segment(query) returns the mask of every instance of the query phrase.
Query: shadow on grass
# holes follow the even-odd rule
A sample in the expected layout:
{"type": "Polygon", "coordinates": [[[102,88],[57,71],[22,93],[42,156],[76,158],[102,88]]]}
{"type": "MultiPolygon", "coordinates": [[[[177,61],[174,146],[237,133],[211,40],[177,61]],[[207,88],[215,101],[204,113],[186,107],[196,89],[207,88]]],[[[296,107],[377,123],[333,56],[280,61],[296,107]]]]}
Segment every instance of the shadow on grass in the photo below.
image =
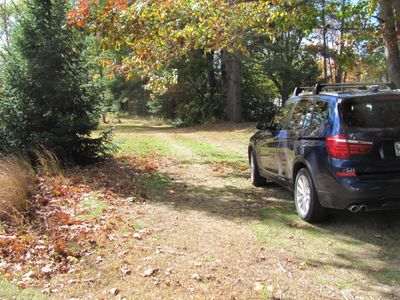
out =
{"type": "MultiPolygon", "coordinates": [[[[328,222],[316,225],[312,225],[302,222],[291,205],[282,205],[281,207],[263,208],[261,215],[261,224],[255,227],[259,240],[273,248],[282,249],[295,255],[301,259],[311,260],[313,265],[317,265],[322,269],[323,285],[334,286],[345,289],[352,289],[356,283],[360,281],[363,276],[367,277],[371,282],[384,285],[391,290],[386,292],[384,287],[378,293],[385,299],[399,299],[400,293],[400,210],[386,211],[355,214],[345,211],[333,211],[328,222]]],[[[363,286],[364,290],[371,287],[363,286]]]]}
{"type": "Polygon", "coordinates": [[[196,210],[220,218],[250,222],[260,242],[271,248],[288,252],[295,256],[300,261],[308,261],[321,266],[321,282],[328,285],[335,284],[343,270],[349,273],[344,277],[350,281],[365,275],[370,281],[388,286],[394,290],[389,292],[379,291],[383,298],[396,298],[400,281],[400,211],[394,211],[354,214],[345,211],[333,212],[328,223],[313,225],[302,222],[296,214],[291,193],[271,183],[267,188],[256,189],[245,183],[245,176],[243,172],[233,172],[234,176],[215,174],[215,180],[224,180],[225,184],[220,187],[207,186],[207,182],[190,182],[180,180],[160,171],[147,171],[141,162],[129,157],[115,159],[80,169],[72,170],[71,175],[75,175],[77,180],[90,186],[93,190],[108,189],[120,197],[132,197],[138,201],[163,203],[177,210],[196,210]],[[325,282],[325,274],[329,274],[336,280],[325,282]],[[231,183],[230,178],[241,182],[240,186],[231,183]]]}
{"type": "MultiPolygon", "coordinates": [[[[378,290],[378,294],[387,299],[398,299],[400,282],[400,211],[370,212],[356,215],[346,211],[333,211],[328,222],[322,224],[310,225],[300,220],[295,210],[292,194],[276,185],[271,185],[262,189],[229,185],[219,188],[204,186],[197,183],[177,183],[172,181],[163,189],[158,190],[163,192],[150,198],[154,201],[172,204],[174,209],[185,210],[197,210],[220,218],[238,220],[242,222],[253,221],[258,221],[254,228],[259,240],[268,247],[289,252],[298,259],[300,263],[309,259],[322,266],[318,273],[325,285],[333,285],[341,289],[349,289],[354,288],[353,283],[362,280],[367,277],[369,281],[375,284],[387,286],[391,291],[378,290]],[[325,273],[329,275],[329,281],[325,277],[325,273]],[[343,277],[343,272],[348,273],[343,277]],[[171,189],[173,193],[168,193],[171,189]]],[[[151,185],[145,189],[151,190],[151,185]]]]}

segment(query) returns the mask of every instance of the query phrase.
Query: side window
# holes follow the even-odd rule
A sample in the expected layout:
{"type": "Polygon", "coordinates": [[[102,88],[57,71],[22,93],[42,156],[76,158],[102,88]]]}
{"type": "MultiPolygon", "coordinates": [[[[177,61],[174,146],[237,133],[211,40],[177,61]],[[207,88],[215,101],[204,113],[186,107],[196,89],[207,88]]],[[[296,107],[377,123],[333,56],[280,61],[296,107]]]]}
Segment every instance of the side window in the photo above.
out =
{"type": "Polygon", "coordinates": [[[285,105],[286,106],[281,107],[275,115],[273,121],[271,125],[271,127],[275,128],[276,131],[278,131],[282,130],[287,121],[287,120],[292,109],[295,103],[293,102],[291,102],[285,105]]]}
{"type": "Polygon", "coordinates": [[[306,100],[300,100],[296,106],[294,110],[290,120],[288,129],[291,130],[300,130],[305,128],[307,127],[304,127],[305,123],[310,123],[311,117],[311,113],[307,113],[307,111],[310,105],[310,101],[306,100]]]}
{"type": "Polygon", "coordinates": [[[327,102],[321,101],[317,101],[314,106],[314,110],[313,115],[310,126],[310,131],[314,134],[319,133],[323,130],[329,115],[329,107],[327,102]]]}

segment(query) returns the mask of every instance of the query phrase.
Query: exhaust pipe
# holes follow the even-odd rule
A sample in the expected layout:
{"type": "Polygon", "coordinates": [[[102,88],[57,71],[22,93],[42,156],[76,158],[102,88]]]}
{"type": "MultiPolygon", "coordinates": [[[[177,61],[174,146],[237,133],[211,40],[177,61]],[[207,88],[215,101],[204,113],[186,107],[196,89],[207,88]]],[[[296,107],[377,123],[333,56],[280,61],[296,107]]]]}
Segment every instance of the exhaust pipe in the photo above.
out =
{"type": "Polygon", "coordinates": [[[360,211],[360,206],[358,205],[353,205],[349,207],[348,206],[348,210],[353,213],[356,213],[360,211]]]}
{"type": "Polygon", "coordinates": [[[359,212],[366,212],[368,209],[367,205],[361,205],[359,208],[359,212]]]}

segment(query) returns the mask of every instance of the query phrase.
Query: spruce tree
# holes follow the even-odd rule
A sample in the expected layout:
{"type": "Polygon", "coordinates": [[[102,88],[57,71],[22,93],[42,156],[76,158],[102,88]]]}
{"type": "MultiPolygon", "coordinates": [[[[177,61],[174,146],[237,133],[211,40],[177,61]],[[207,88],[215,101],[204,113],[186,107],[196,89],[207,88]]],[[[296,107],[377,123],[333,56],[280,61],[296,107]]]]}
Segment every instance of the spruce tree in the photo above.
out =
{"type": "Polygon", "coordinates": [[[96,139],[90,138],[90,134],[98,125],[99,115],[97,110],[99,97],[89,80],[88,72],[83,55],[84,47],[77,32],[73,32],[66,24],[67,5],[65,0],[27,0],[24,9],[18,18],[12,34],[10,45],[6,52],[3,68],[3,92],[0,103],[1,148],[2,152],[25,153],[31,153],[36,147],[44,147],[52,151],[64,160],[72,160],[80,162],[98,158],[110,149],[107,145],[107,134],[96,139]]]}

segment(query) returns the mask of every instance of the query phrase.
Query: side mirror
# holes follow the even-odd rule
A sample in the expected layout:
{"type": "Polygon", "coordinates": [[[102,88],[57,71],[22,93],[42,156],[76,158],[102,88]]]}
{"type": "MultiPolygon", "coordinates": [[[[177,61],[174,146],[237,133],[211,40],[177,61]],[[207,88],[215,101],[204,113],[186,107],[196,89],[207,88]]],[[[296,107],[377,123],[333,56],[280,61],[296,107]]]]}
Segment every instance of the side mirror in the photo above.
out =
{"type": "Polygon", "coordinates": [[[257,121],[256,128],[256,129],[261,130],[265,130],[269,128],[269,122],[265,121],[266,120],[262,120],[258,122],[257,121]]]}
{"type": "Polygon", "coordinates": [[[283,125],[281,124],[279,124],[275,126],[274,131],[281,131],[283,129],[283,125]]]}

